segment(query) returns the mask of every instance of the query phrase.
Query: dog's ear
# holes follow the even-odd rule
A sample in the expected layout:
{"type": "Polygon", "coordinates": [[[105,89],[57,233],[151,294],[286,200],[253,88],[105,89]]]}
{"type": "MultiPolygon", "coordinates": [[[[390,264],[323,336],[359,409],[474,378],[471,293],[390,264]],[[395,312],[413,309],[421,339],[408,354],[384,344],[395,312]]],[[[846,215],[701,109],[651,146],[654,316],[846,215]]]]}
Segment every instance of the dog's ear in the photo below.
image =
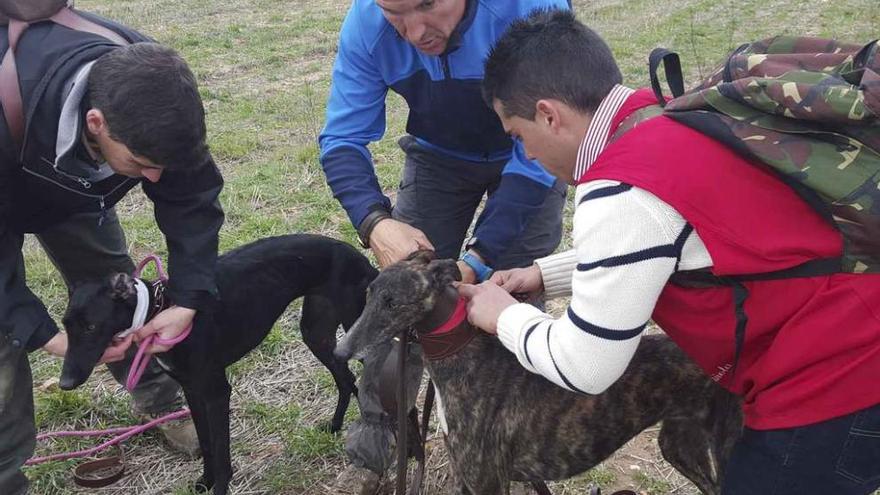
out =
{"type": "Polygon", "coordinates": [[[410,254],[405,260],[408,261],[413,261],[422,264],[426,265],[432,261],[435,260],[436,256],[435,251],[426,249],[421,249],[410,254]]]}
{"type": "Polygon", "coordinates": [[[117,273],[112,276],[110,281],[111,289],[111,295],[113,299],[123,301],[133,297],[137,298],[137,292],[134,279],[126,273],[117,273]]]}
{"type": "Polygon", "coordinates": [[[437,285],[441,287],[447,287],[452,285],[454,281],[461,281],[461,273],[456,261],[449,259],[431,261],[428,267],[428,269],[437,285]]]}

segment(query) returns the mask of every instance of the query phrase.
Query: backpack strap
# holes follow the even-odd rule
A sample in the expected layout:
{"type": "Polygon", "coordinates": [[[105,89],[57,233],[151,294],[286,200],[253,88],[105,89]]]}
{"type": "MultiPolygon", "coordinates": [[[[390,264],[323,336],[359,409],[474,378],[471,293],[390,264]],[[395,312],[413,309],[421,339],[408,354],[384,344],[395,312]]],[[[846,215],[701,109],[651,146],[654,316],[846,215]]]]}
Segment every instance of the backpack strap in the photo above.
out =
{"type": "Polygon", "coordinates": [[[8,34],[9,47],[0,64],[0,100],[7,125],[16,148],[21,148],[24,134],[24,114],[20,88],[14,54],[19,39],[29,24],[15,19],[9,19],[8,34]]]}
{"type": "Polygon", "coordinates": [[[68,7],[64,7],[48,19],[48,20],[77,31],[88,32],[105,38],[117,44],[122,46],[130,44],[130,42],[114,31],[101,25],[87,19],[68,7]]]}
{"type": "MultiPolygon", "coordinates": [[[[0,102],[7,125],[16,148],[20,150],[23,144],[25,128],[25,118],[20,86],[15,58],[15,53],[18,42],[25,30],[29,27],[30,23],[10,18],[8,26],[8,34],[9,46],[0,63],[0,102]]],[[[68,7],[62,7],[59,11],[45,20],[53,22],[73,30],[92,33],[105,38],[119,45],[126,45],[130,44],[125,38],[112,30],[85,18],[68,7]]]]}
{"type": "Polygon", "coordinates": [[[670,278],[670,282],[679,286],[693,288],[722,287],[731,287],[733,294],[735,325],[734,334],[735,350],[731,371],[728,375],[728,383],[732,385],[743,348],[748,320],[744,305],[750,293],[743,282],[752,281],[781,280],[786,279],[812,277],[833,274],[842,272],[842,258],[835,257],[812,260],[788,269],[765,273],[727,276],[717,276],[706,270],[683,271],[674,273],[670,278]]]}
{"type": "Polygon", "coordinates": [[[657,73],[660,64],[663,63],[667,82],[673,97],[681,96],[684,92],[684,84],[679,55],[664,48],[656,48],[649,54],[649,73],[651,81],[651,85],[659,104],[664,107],[666,102],[657,73]]]}

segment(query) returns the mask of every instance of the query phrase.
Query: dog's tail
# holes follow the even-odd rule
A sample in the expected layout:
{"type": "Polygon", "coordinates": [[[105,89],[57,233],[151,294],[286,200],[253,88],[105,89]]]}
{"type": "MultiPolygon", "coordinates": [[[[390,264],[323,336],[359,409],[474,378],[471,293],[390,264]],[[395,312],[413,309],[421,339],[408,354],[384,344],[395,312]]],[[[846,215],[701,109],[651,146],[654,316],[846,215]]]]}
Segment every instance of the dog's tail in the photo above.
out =
{"type": "Polygon", "coordinates": [[[714,460],[719,486],[723,483],[723,476],[724,470],[736,444],[742,434],[743,424],[742,399],[718,385],[712,396],[708,420],[714,440],[711,447],[711,453],[714,460]]]}

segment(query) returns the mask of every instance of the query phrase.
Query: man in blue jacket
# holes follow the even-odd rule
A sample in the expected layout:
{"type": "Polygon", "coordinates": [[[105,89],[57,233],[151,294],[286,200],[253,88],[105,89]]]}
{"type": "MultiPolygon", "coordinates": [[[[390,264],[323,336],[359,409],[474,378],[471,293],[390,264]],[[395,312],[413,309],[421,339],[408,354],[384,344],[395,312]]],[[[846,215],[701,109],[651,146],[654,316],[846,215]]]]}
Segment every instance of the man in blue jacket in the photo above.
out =
{"type": "MultiPolygon", "coordinates": [[[[354,0],[341,29],[325,126],[320,137],[321,163],[332,191],[347,212],[364,246],[372,249],[382,268],[421,248],[433,248],[441,258],[458,258],[476,210],[486,193],[488,198],[459,264],[465,282],[486,280],[494,269],[526,266],[555,250],[561,237],[565,185],[558,183],[507,136],[493,110],[483,102],[480,91],[484,62],[490,49],[512,21],[540,7],[569,7],[567,0],[354,0]],[[407,156],[394,208],[379,186],[367,145],[382,138],[385,130],[385,99],[389,88],[404,97],[409,107],[407,135],[398,141],[407,156]]],[[[384,347],[366,359],[360,386],[361,421],[349,427],[345,447],[354,468],[341,478],[340,487],[348,484],[357,493],[371,493],[391,461],[392,417],[382,412],[377,395],[378,370],[390,349],[384,347]]],[[[421,350],[413,349],[407,376],[413,391],[421,379],[421,350]]]]}
{"type": "MultiPolygon", "coordinates": [[[[168,245],[170,271],[169,294],[176,305],[159,313],[139,334],[159,333],[167,339],[177,335],[188,326],[197,311],[209,308],[217,295],[214,274],[219,232],[224,216],[217,198],[224,182],[207,149],[204,111],[193,74],[175,51],[152,42],[141,34],[100,17],[80,12],[81,16],[105,31],[111,38],[46,21],[32,24],[19,38],[15,56],[24,112],[21,121],[6,113],[0,120],[0,495],[26,494],[28,481],[19,468],[33,454],[35,433],[31,372],[27,353],[40,348],[63,356],[68,342],[42,303],[27,286],[22,251],[24,232],[35,234],[69,286],[82,280],[134,269],[113,205],[138,184],[153,204],[155,217],[168,245]]],[[[179,385],[157,368],[150,369],[133,393],[136,411],[150,416],[183,406],[179,385]]],[[[177,447],[194,452],[198,446],[191,423],[181,425],[165,438],[179,441],[177,447]]],[[[105,353],[105,361],[121,359],[132,337],[105,353]]],[[[116,380],[124,380],[131,360],[110,365],[116,380]]],[[[7,52],[8,28],[0,27],[0,53],[7,52]]],[[[149,352],[162,352],[159,345],[149,352]]]]}

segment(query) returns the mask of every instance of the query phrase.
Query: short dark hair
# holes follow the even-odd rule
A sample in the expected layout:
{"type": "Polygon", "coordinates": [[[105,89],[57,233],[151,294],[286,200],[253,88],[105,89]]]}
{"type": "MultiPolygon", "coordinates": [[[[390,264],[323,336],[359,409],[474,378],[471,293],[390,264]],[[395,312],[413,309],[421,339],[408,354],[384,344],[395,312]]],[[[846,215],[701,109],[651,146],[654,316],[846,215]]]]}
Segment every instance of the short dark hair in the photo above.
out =
{"type": "Polygon", "coordinates": [[[154,43],[137,43],[113,50],[99,57],[90,72],[88,83],[88,105],[103,112],[112,138],[127,146],[133,153],[172,170],[193,169],[205,163],[207,158],[206,130],[204,110],[195,78],[185,61],[173,49],[154,43]]]}
{"type": "Polygon", "coordinates": [[[609,48],[600,36],[577,20],[571,11],[558,9],[537,9],[522,19],[515,21],[493,47],[486,62],[482,96],[491,107],[499,99],[507,116],[516,116],[530,120],[534,119],[536,101],[546,98],[557,99],[583,112],[592,114],[614,86],[622,81],[621,73],[609,48]]]}

